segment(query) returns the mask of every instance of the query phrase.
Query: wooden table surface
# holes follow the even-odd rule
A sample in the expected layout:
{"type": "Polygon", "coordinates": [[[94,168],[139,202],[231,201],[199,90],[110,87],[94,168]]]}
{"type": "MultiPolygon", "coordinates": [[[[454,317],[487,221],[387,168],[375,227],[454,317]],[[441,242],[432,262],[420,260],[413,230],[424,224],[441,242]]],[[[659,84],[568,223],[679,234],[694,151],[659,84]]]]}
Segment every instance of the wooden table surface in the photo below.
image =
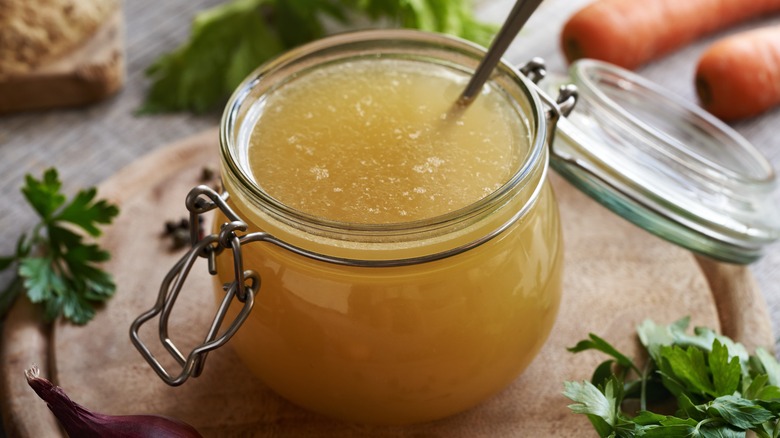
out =
{"type": "MultiPolygon", "coordinates": [[[[81,109],[34,112],[0,117],[0,190],[3,206],[0,212],[0,254],[12,254],[19,230],[33,224],[35,217],[18,190],[26,173],[39,176],[46,167],[56,166],[67,190],[98,184],[134,160],[177,139],[191,135],[218,124],[219,113],[198,116],[179,114],[137,116],[133,113],[141,105],[148,83],[143,72],[160,54],[171,51],[185,40],[189,32],[189,23],[197,10],[220,3],[216,0],[127,0],[124,5],[127,81],[122,91],[109,100],[81,109]]],[[[550,71],[564,72],[565,64],[558,46],[558,34],[565,19],[589,0],[546,0],[510,48],[507,58],[518,64],[534,56],[545,57],[550,71]]],[[[696,60],[713,36],[683,49],[638,71],[687,99],[694,100],[692,80],[696,60]]],[[[774,244],[764,258],[751,267],[766,300],[774,328],[775,340],[780,336],[780,244],[774,244]]],[[[765,155],[776,169],[780,168],[780,139],[775,132],[780,125],[780,108],[763,116],[733,125],[765,155]]],[[[489,21],[500,22],[511,7],[512,1],[482,1],[477,2],[479,15],[489,21]]],[[[743,25],[718,35],[780,21],[778,16],[743,25]]],[[[0,289],[11,280],[7,272],[0,275],[0,289]]]]}

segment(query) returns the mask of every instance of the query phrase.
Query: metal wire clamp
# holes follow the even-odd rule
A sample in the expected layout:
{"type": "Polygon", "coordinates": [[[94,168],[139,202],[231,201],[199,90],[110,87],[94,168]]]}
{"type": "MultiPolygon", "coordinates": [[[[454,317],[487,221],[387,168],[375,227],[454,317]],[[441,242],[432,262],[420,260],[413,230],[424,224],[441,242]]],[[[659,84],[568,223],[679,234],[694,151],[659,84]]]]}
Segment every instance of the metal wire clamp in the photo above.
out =
{"type": "MultiPolygon", "coordinates": [[[[192,189],[186,198],[186,206],[190,213],[190,229],[192,246],[174,266],[165,277],[161,285],[156,303],[152,308],[138,317],[131,326],[130,333],[131,341],[161,379],[171,386],[178,386],[191,377],[200,376],[208,352],[224,345],[235,333],[247,317],[253,306],[255,295],[260,285],[259,275],[250,270],[244,271],[241,253],[241,246],[244,242],[237,232],[246,231],[247,227],[226,203],[227,196],[222,196],[207,186],[199,186],[192,189]],[[168,321],[174,304],[195,261],[200,257],[207,259],[210,275],[216,275],[216,256],[225,249],[231,249],[234,259],[235,280],[224,285],[225,294],[209,329],[202,343],[196,347],[185,357],[176,346],[168,334],[168,321]],[[169,373],[146,345],[140,340],[139,331],[141,326],[159,314],[159,334],[162,345],[182,368],[177,376],[169,373]],[[198,235],[200,215],[217,208],[230,220],[223,225],[219,233],[202,236],[198,235]],[[236,317],[223,332],[219,334],[229,307],[234,298],[244,305],[236,317]]],[[[252,236],[258,240],[262,240],[262,236],[252,236]]],[[[256,235],[265,233],[251,233],[256,235]]]]}

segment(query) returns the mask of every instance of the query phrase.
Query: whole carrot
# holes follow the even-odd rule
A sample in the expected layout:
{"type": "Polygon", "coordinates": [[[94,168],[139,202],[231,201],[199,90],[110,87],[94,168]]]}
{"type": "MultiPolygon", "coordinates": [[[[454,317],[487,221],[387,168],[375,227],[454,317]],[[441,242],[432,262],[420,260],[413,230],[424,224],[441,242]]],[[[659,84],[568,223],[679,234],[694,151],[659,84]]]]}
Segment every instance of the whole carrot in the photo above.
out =
{"type": "Polygon", "coordinates": [[[708,34],[746,20],[780,11],[780,0],[597,0],[573,15],[564,26],[561,38],[562,48],[569,62],[581,58],[593,58],[603,60],[628,69],[632,69],[708,34]]]}
{"type": "Polygon", "coordinates": [[[696,88],[702,107],[723,120],[734,120],[754,116],[780,103],[780,25],[739,33],[723,39],[713,44],[704,52],[699,61],[696,74],[696,88]]]}

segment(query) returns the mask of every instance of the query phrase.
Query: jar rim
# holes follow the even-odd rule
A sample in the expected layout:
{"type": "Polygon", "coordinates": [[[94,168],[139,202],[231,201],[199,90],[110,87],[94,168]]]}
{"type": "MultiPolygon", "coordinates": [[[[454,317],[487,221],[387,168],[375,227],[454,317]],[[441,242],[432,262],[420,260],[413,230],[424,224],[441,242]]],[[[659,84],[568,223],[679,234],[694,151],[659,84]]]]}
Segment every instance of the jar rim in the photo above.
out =
{"type": "MultiPolygon", "coordinates": [[[[263,64],[250,74],[237,88],[226,105],[220,126],[220,146],[223,163],[251,198],[262,201],[263,206],[272,210],[275,217],[280,218],[285,222],[320,231],[328,235],[362,236],[379,234],[396,237],[437,231],[458,223],[467,223],[510,200],[517,186],[526,183],[540,166],[542,170],[541,182],[545,178],[548,164],[546,142],[548,127],[545,120],[542,102],[529,79],[511,65],[503,61],[496,70],[524,95],[531,111],[527,116],[530,122],[531,143],[525,157],[516,170],[501,186],[488,195],[464,207],[433,217],[409,221],[376,224],[347,222],[323,218],[297,210],[282,203],[265,192],[247,172],[235,155],[236,128],[242,118],[241,111],[252,91],[270,76],[270,81],[274,80],[273,74],[297,62],[322,53],[352,46],[376,44],[379,51],[382,45],[408,43],[443,52],[454,51],[460,56],[473,60],[474,68],[485,54],[486,49],[476,44],[453,36],[406,29],[384,29],[355,31],[330,36],[293,49],[263,64]]],[[[537,187],[521,210],[513,216],[512,223],[534,203],[539,191],[537,187]]],[[[459,67],[473,68],[459,64],[459,67]]]]}

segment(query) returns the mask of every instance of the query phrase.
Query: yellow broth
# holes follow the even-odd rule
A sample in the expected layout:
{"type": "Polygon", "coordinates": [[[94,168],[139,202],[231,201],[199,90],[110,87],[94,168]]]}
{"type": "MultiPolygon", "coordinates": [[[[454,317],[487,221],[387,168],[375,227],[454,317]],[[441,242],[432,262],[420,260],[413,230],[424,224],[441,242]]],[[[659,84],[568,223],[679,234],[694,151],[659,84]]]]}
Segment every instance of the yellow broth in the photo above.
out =
{"type": "MultiPolygon", "coordinates": [[[[250,317],[230,342],[247,366],[280,395],[306,408],[350,421],[387,424],[404,424],[436,419],[465,410],[507,386],[535,357],[552,328],[560,301],[562,248],[557,206],[541,169],[498,209],[477,216],[468,227],[432,238],[399,238],[399,242],[379,243],[354,240],[341,245],[293,226],[283,226],[240,196],[231,197],[232,206],[250,225],[250,231],[265,231],[294,244],[341,257],[364,259],[369,252],[372,259],[411,257],[465,245],[510,221],[528,203],[525,213],[497,236],[467,251],[438,260],[395,267],[346,266],[314,260],[268,243],[254,243],[243,246],[244,267],[259,273],[262,282],[250,317]]],[[[467,79],[465,74],[448,67],[413,61],[365,60],[332,64],[289,80],[271,92],[253,129],[247,157],[257,185],[275,199],[297,211],[344,224],[393,224],[428,220],[461,211],[504,185],[525,161],[531,139],[526,118],[503,92],[491,84],[463,114],[452,114],[452,105],[467,79]]],[[[218,259],[218,296],[222,296],[222,284],[232,281],[232,259],[226,250],[218,259]]],[[[228,177],[225,184],[231,193],[237,191],[228,177]]],[[[218,215],[216,226],[226,219],[218,215]]]]}

